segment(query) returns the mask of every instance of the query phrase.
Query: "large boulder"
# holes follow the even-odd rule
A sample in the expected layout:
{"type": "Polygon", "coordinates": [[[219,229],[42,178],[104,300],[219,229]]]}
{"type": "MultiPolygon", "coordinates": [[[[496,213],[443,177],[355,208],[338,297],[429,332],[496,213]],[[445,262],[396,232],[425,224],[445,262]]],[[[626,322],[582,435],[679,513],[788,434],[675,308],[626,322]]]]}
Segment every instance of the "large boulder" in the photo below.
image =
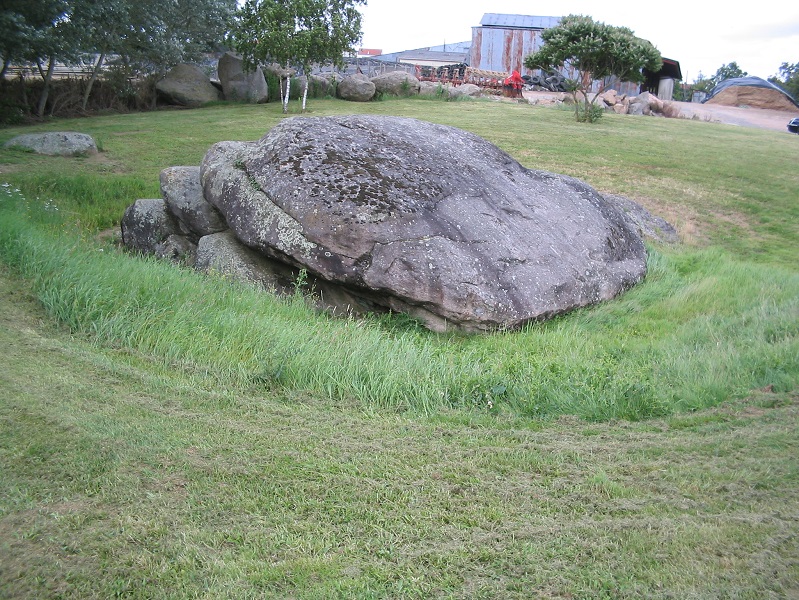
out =
{"type": "Polygon", "coordinates": [[[409,96],[418,95],[421,87],[420,82],[417,78],[404,71],[392,71],[374,77],[370,80],[374,83],[376,93],[393,96],[409,96]]]}
{"type": "Polygon", "coordinates": [[[32,151],[41,154],[57,156],[72,156],[98,153],[98,149],[94,140],[90,135],[76,132],[50,132],[46,133],[24,134],[15,137],[5,143],[4,147],[8,148],[17,147],[32,151]]]}
{"type": "Polygon", "coordinates": [[[257,66],[254,70],[245,71],[243,59],[231,52],[226,52],[219,58],[217,71],[225,99],[231,101],[236,101],[252,103],[263,103],[268,101],[269,93],[266,81],[261,68],[257,66]]]}
{"type": "Polygon", "coordinates": [[[179,64],[169,71],[165,77],[156,84],[156,89],[162,99],[168,103],[183,106],[195,107],[221,99],[220,92],[211,82],[207,74],[199,66],[188,64],[179,64]]]}
{"type": "Polygon", "coordinates": [[[591,187],[574,178],[527,169],[487,141],[462,130],[405,118],[362,116],[285,119],[257,142],[219,142],[208,151],[200,168],[205,198],[219,209],[239,241],[266,256],[304,270],[318,280],[343,289],[366,305],[417,316],[435,331],[456,328],[471,331],[511,328],[610,298],[641,280],[646,270],[646,252],[640,237],[626,218],[591,187]]]}
{"type": "Polygon", "coordinates": [[[361,102],[368,102],[374,97],[376,88],[374,83],[370,80],[368,76],[361,74],[354,74],[345,77],[338,83],[337,90],[338,97],[345,100],[361,102]]]}

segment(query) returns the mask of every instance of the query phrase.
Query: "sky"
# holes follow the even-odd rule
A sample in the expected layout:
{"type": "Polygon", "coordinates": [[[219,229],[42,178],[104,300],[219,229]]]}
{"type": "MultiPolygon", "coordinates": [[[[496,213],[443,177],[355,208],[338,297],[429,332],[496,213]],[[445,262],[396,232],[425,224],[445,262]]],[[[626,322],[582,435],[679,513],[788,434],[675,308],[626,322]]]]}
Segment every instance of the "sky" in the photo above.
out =
{"type": "Polygon", "coordinates": [[[649,40],[665,57],[679,61],[684,82],[694,82],[701,74],[706,77],[713,76],[719,67],[735,61],[744,72],[764,79],[777,74],[781,63],[799,63],[799,3],[780,0],[765,0],[744,4],[678,0],[655,3],[641,3],[600,0],[561,0],[557,2],[538,2],[527,0],[368,0],[368,5],[362,8],[362,48],[375,48],[387,53],[470,40],[473,26],[479,25],[484,12],[544,16],[586,15],[610,25],[629,27],[638,37],[649,40]]]}

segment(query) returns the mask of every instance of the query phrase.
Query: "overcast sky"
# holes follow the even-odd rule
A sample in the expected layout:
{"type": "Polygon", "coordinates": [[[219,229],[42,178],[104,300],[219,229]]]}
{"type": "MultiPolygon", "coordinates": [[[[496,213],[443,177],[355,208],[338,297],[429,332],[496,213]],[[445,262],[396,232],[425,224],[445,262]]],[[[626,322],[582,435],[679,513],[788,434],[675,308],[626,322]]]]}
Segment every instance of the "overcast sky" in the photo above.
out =
{"type": "Polygon", "coordinates": [[[780,0],[762,0],[745,4],[676,0],[654,3],[633,2],[621,0],[561,0],[557,2],[537,2],[526,0],[368,0],[368,5],[361,8],[363,15],[363,48],[380,48],[385,53],[470,40],[473,26],[478,26],[484,12],[544,16],[586,15],[611,25],[627,27],[656,46],[663,56],[679,61],[685,82],[693,82],[700,73],[711,77],[720,66],[734,61],[751,75],[767,78],[778,73],[780,63],[799,63],[799,3],[780,0]]]}

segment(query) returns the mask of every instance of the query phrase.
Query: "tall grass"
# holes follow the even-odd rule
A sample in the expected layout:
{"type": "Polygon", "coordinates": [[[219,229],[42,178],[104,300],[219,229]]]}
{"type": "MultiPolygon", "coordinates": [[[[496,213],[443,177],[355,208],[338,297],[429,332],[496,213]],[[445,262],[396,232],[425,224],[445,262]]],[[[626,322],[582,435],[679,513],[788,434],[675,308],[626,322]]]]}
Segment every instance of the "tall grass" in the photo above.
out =
{"type": "Polygon", "coordinates": [[[336,400],[356,401],[366,408],[430,412],[453,407],[539,418],[569,413],[595,420],[644,418],[705,407],[768,385],[777,391],[794,389],[799,382],[799,274],[776,267],[739,262],[719,249],[673,251],[666,255],[651,247],[647,281],[615,301],[567,315],[552,322],[531,324],[522,331],[470,337],[436,335],[399,321],[335,319],[313,312],[301,297],[278,299],[249,287],[149,259],[138,258],[64,232],[62,217],[39,203],[10,196],[0,203],[0,259],[32,282],[39,298],[53,317],[104,345],[126,348],[192,374],[210,386],[215,381],[250,388],[280,386],[336,400]]]}

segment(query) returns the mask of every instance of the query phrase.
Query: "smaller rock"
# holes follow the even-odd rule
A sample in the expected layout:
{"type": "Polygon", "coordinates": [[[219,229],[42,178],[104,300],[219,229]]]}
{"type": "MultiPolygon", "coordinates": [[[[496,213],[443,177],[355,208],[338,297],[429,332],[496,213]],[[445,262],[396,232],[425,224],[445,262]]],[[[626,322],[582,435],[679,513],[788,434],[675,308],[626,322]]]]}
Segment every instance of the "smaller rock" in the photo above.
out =
{"type": "Polygon", "coordinates": [[[224,219],[217,209],[205,200],[200,180],[200,167],[170,167],[162,170],[160,174],[160,183],[161,191],[169,212],[176,217],[182,226],[181,230],[196,242],[200,237],[225,230],[227,226],[224,219]]]}
{"type": "Polygon", "coordinates": [[[94,154],[99,151],[93,138],[87,134],[72,132],[49,132],[36,134],[24,134],[13,138],[5,143],[4,147],[9,148],[15,147],[27,149],[40,154],[58,156],[72,156],[84,154],[94,154]]]}
{"type": "Polygon", "coordinates": [[[447,92],[450,99],[456,99],[460,97],[477,97],[481,95],[482,91],[480,87],[474,84],[467,84],[469,83],[456,86],[451,86],[447,88],[447,92]]]}
{"type": "Polygon", "coordinates": [[[215,273],[239,282],[257,286],[276,293],[285,294],[290,292],[294,274],[289,267],[254,251],[243,244],[229,230],[202,237],[198,242],[195,265],[196,269],[210,273],[215,273]]]}
{"type": "Polygon", "coordinates": [[[252,103],[264,103],[268,101],[269,93],[264,74],[259,66],[251,71],[244,70],[244,60],[231,52],[225,52],[219,60],[217,70],[225,99],[231,101],[238,101],[252,103]]]}
{"type": "Polygon", "coordinates": [[[444,88],[440,83],[428,81],[421,81],[420,86],[419,95],[438,95],[444,92],[444,88]]]}
{"type": "Polygon", "coordinates": [[[197,248],[196,244],[183,235],[171,234],[162,242],[155,245],[154,254],[157,258],[169,260],[174,263],[194,266],[196,258],[196,252],[197,248]]]}
{"type": "Polygon", "coordinates": [[[167,73],[165,77],[156,84],[156,90],[165,101],[171,104],[194,107],[210,102],[221,100],[220,91],[211,83],[206,73],[199,66],[187,64],[179,64],[167,73]]]}
{"type": "Polygon", "coordinates": [[[619,100],[618,97],[618,92],[614,89],[610,89],[602,94],[602,98],[608,106],[613,106],[617,104],[619,100]]]}
{"type": "Polygon", "coordinates": [[[180,227],[168,210],[166,202],[162,199],[139,199],[125,209],[121,223],[122,239],[124,245],[128,248],[150,254],[157,253],[158,245],[165,242],[169,236],[181,234],[180,227]]]}
{"type": "Polygon", "coordinates": [[[337,87],[337,93],[340,98],[345,100],[361,102],[368,102],[374,97],[376,88],[374,83],[365,75],[361,74],[354,74],[343,78],[337,87]]]}
{"type": "Polygon", "coordinates": [[[637,116],[648,114],[649,110],[648,106],[642,102],[634,101],[629,104],[627,114],[637,116]]]}
{"type": "Polygon", "coordinates": [[[403,71],[393,71],[373,77],[371,80],[375,85],[376,93],[394,96],[411,96],[419,94],[421,86],[419,80],[415,77],[403,71]]]}

